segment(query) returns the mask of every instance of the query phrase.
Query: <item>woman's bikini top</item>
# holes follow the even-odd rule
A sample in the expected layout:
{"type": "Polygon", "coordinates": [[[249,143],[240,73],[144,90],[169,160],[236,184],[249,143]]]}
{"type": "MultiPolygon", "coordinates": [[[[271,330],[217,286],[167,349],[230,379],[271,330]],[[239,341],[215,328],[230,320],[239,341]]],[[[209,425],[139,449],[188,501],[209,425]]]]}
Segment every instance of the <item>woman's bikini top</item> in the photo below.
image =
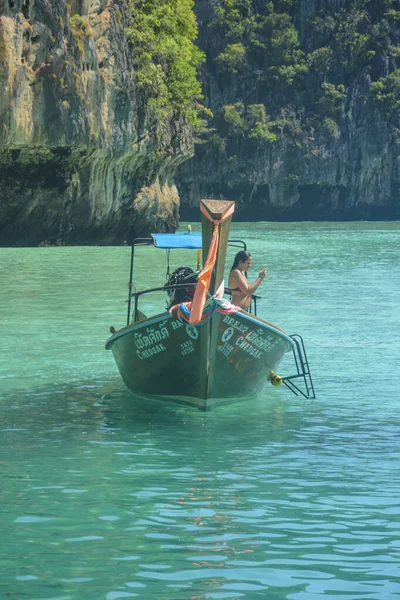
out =
{"type": "Polygon", "coordinates": [[[242,289],[238,287],[236,288],[230,288],[230,291],[233,292],[239,292],[245,295],[246,296],[247,294],[241,290],[242,289]]]}
{"type": "Polygon", "coordinates": [[[245,295],[247,295],[246,293],[242,291],[239,287],[235,288],[230,288],[230,291],[233,292],[239,292],[245,295]]]}

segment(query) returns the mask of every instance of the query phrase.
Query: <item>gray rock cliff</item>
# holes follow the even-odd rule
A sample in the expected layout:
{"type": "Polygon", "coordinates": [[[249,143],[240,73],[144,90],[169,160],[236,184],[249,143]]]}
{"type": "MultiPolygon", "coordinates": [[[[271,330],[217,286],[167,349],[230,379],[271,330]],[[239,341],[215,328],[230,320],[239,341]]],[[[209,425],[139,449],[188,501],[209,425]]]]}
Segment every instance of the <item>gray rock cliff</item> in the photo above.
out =
{"type": "Polygon", "coordinates": [[[400,86],[400,12],[390,8],[394,2],[343,0],[295,0],[251,1],[197,0],[195,4],[199,27],[199,45],[207,56],[202,72],[205,105],[214,113],[194,152],[191,128],[183,120],[159,120],[135,83],[134,53],[125,36],[131,17],[125,0],[0,0],[0,245],[77,244],[120,244],[155,230],[173,231],[180,218],[197,218],[200,197],[228,198],[237,201],[236,218],[251,220],[400,219],[400,111],[397,102],[400,86]],[[232,7],[243,12],[237,21],[232,7]],[[226,13],[216,19],[217,6],[226,13]]]}
{"type": "Polygon", "coordinates": [[[177,166],[192,153],[191,135],[184,124],[168,121],[162,128],[154,120],[150,110],[135,88],[132,61],[132,50],[128,45],[124,28],[130,17],[124,0],[4,0],[0,1],[0,245],[74,244],[79,243],[119,244],[133,236],[146,234],[151,230],[174,230],[178,222],[179,197],[172,178],[177,166]]]}
{"type": "MultiPolygon", "coordinates": [[[[373,100],[370,89],[375,81],[397,70],[397,46],[400,36],[397,12],[390,21],[385,6],[377,1],[356,3],[349,0],[301,0],[292,2],[291,23],[284,28],[279,43],[287,36],[298,37],[286,54],[303,52],[303,58],[288,59],[289,68],[307,65],[307,72],[298,77],[297,84],[280,86],[276,72],[271,75],[274,56],[264,49],[264,62],[260,61],[253,38],[245,32],[227,31],[226,23],[217,28],[214,23],[216,2],[197,0],[196,9],[200,25],[199,44],[207,54],[206,68],[203,72],[205,103],[213,112],[207,143],[198,145],[193,158],[181,165],[177,179],[183,219],[195,216],[200,197],[228,198],[237,201],[236,217],[246,220],[293,220],[400,219],[400,119],[388,117],[373,100]],[[265,106],[267,117],[263,126],[273,136],[257,144],[244,125],[249,105],[265,106]],[[220,70],[221,53],[233,42],[244,45],[247,65],[232,64],[229,72],[220,70]],[[319,52],[330,57],[318,71],[316,57],[319,52]],[[365,55],[355,55],[365,43],[365,55]],[[328,105],[335,93],[335,106],[328,105]],[[327,82],[332,82],[332,88],[324,88],[327,82]],[[231,121],[225,117],[229,108],[231,121]]],[[[251,18],[254,22],[259,15],[266,12],[266,4],[253,0],[251,18]]],[[[268,39],[258,32],[257,42],[268,48],[268,39]]],[[[275,12],[286,3],[274,1],[275,12]]],[[[243,7],[242,23],[246,22],[246,13],[243,7]]]]}

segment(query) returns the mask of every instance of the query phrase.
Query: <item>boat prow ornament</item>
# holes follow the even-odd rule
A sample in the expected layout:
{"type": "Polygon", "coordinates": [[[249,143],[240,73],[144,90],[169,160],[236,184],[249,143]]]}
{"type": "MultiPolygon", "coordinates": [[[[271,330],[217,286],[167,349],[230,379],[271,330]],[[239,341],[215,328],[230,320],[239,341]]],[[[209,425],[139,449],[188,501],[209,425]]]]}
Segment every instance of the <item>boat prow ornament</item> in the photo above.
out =
{"type": "Polygon", "coordinates": [[[263,393],[269,381],[275,387],[284,385],[297,395],[315,399],[315,394],[303,340],[299,335],[289,336],[281,329],[257,316],[257,296],[253,293],[250,308],[246,311],[231,303],[230,289],[224,289],[224,272],[228,245],[246,250],[245,241],[228,239],[234,206],[232,201],[218,200],[202,200],[200,204],[201,218],[201,233],[194,233],[190,225],[186,233],[164,234],[152,234],[150,238],[138,238],[132,241],[128,303],[126,325],[120,329],[110,328],[112,334],[106,344],[106,349],[111,349],[122,378],[129,390],[138,395],[162,400],[188,404],[206,410],[218,405],[244,399],[248,400],[263,393]],[[140,247],[149,245],[166,250],[167,258],[166,282],[157,287],[137,291],[138,281],[133,284],[134,262],[144,251],[140,247]],[[148,317],[139,309],[139,301],[162,291],[166,294],[166,308],[148,317]],[[193,266],[178,266],[171,269],[170,260],[171,250],[196,249],[193,266]],[[286,353],[292,353],[295,367],[295,375],[283,376],[276,374],[277,367],[286,353]]]}

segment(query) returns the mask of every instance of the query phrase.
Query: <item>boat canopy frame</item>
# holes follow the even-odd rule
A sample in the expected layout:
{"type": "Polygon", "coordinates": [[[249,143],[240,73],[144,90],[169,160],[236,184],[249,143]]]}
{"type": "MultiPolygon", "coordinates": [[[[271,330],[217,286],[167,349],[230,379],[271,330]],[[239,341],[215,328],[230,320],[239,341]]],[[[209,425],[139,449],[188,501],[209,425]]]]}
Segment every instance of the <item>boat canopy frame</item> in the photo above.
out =
{"type": "MultiPolygon", "coordinates": [[[[193,233],[173,234],[162,234],[151,234],[151,237],[145,238],[135,238],[132,243],[131,248],[130,274],[128,286],[129,288],[127,316],[127,326],[131,321],[131,312],[132,296],[135,300],[134,313],[134,320],[138,320],[138,302],[140,296],[151,292],[162,291],[170,291],[181,288],[187,287],[187,283],[173,285],[169,286],[165,285],[160,287],[144,290],[132,293],[135,250],[135,246],[153,246],[160,249],[165,249],[167,253],[167,279],[170,273],[170,249],[179,249],[198,250],[202,249],[202,235],[193,233]]],[[[228,239],[228,246],[232,247],[236,247],[246,251],[247,247],[246,243],[242,240],[236,239],[228,239]]],[[[258,296],[253,295],[253,297],[256,315],[256,304],[258,296]]],[[[225,287],[225,293],[230,293],[230,289],[225,287]]],[[[198,271],[200,266],[198,261],[198,271]]]]}

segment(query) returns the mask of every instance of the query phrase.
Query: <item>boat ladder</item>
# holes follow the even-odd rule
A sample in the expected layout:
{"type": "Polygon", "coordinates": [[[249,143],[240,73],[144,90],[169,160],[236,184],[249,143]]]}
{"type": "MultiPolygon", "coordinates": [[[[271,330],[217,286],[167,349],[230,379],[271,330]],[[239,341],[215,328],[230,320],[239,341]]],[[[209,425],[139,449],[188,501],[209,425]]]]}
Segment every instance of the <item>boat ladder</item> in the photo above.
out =
{"type": "Polygon", "coordinates": [[[297,374],[289,376],[282,377],[282,381],[286,386],[289,389],[297,396],[300,394],[305,398],[314,399],[316,398],[312,379],[305,348],[304,342],[301,336],[297,334],[289,335],[296,345],[293,348],[293,354],[297,372],[297,374]],[[304,385],[304,391],[292,380],[300,379],[304,385]]]}

